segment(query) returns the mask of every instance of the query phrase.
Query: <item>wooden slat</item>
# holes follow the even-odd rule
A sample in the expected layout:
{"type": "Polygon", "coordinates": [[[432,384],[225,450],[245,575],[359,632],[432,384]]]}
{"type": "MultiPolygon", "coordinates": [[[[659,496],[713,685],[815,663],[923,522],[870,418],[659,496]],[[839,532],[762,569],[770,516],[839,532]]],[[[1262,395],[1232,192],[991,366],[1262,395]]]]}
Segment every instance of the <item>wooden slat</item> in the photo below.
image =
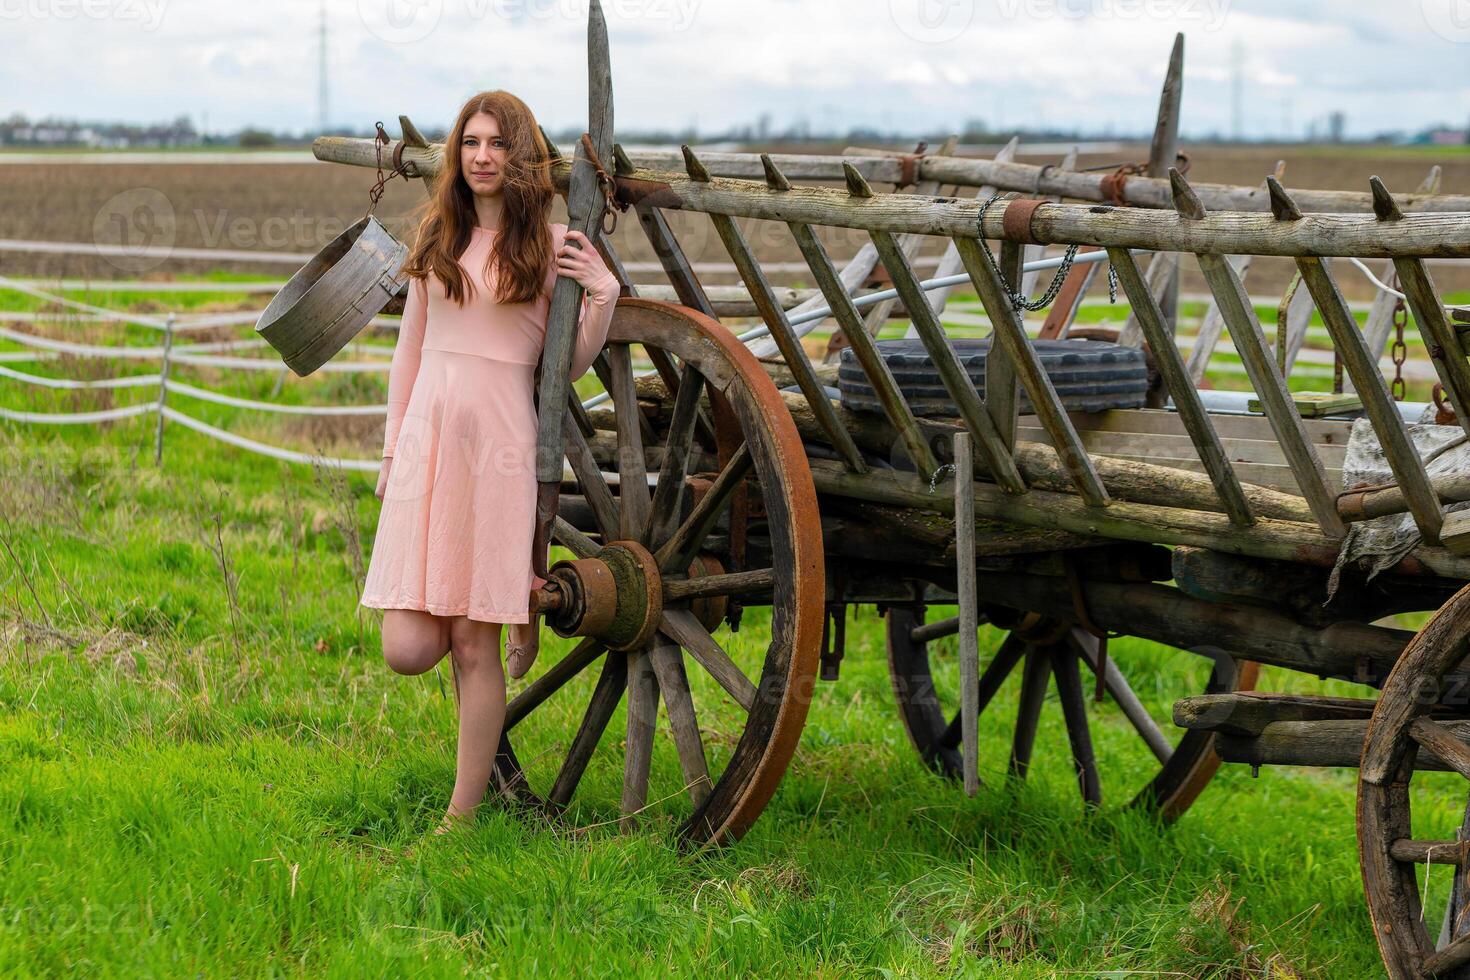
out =
{"type": "Polygon", "coordinates": [[[661,210],[641,202],[634,206],[639,223],[674,289],[681,305],[697,310],[705,315],[717,318],[710,300],[661,210]]]}
{"type": "Polygon", "coordinates": [[[818,285],[884,409],[885,414],[898,431],[916,467],[928,479],[939,466],[919,428],[915,416],[903,397],[888,365],[879,352],[851,298],[842,284],[829,256],[810,226],[791,222],[789,227],[818,285]]]}
{"type": "Polygon", "coordinates": [[[1173,398],[1180,418],[1219,497],[1222,505],[1234,524],[1245,526],[1254,523],[1254,517],[1237,475],[1214,428],[1170,334],[1162,311],[1144,279],[1131,252],[1125,249],[1109,249],[1109,258],[1129,299],[1141,331],[1154,352],[1155,360],[1166,387],[1173,398]]]}
{"type": "Polygon", "coordinates": [[[960,361],[937,315],[929,308],[912,270],[889,233],[875,231],[871,236],[883,263],[910,314],[914,326],[948,393],[955,403],[961,418],[976,440],[977,447],[998,484],[1011,493],[1024,493],[1026,488],[1010,452],[997,430],[964,366],[960,361]]]}
{"type": "MultiPolygon", "coordinates": [[[[978,632],[979,621],[975,581],[976,554],[973,479],[955,479],[955,513],[957,580],[957,596],[960,609],[959,620],[962,756],[962,777],[965,794],[973,797],[979,789],[978,761],[979,669],[978,632]]],[[[973,458],[970,433],[960,429],[954,436],[953,456],[957,474],[973,474],[973,458]]]]}
{"type": "Polygon", "coordinates": [[[955,242],[968,273],[992,321],[994,329],[988,358],[992,360],[1002,347],[1009,357],[1018,378],[1028,394],[1038,419],[1051,436],[1058,453],[1081,497],[1092,506],[1105,506],[1108,501],[1108,494],[1073,426],[1056,391],[1003,288],[996,268],[977,239],[956,238],[955,242]]]}
{"type": "MultiPolygon", "coordinates": [[[[985,365],[985,407],[1007,449],[1014,449],[1020,409],[1019,384],[1015,362],[1007,348],[994,342],[994,330],[985,365]]],[[[1015,283],[1021,276],[1024,252],[1020,245],[1005,240],[1001,245],[1000,268],[1006,282],[1015,283]]],[[[964,263],[964,252],[960,256],[964,263]]]]}
{"type": "Polygon", "coordinates": [[[849,433],[838,418],[829,398],[818,378],[804,349],[792,329],[786,315],[743,236],[733,219],[725,215],[711,214],[711,218],[726,250],[750,293],[797,384],[812,406],[817,419],[834,447],[853,472],[867,472],[869,468],[849,433]]]}
{"type": "Polygon", "coordinates": [[[1232,339],[1275,433],[1285,451],[1302,493],[1324,533],[1333,539],[1344,536],[1347,528],[1336,510],[1336,496],[1327,484],[1325,469],[1307,433],[1284,380],[1278,373],[1262,329],[1242,284],[1224,257],[1214,253],[1199,253],[1197,259],[1213,294],[1219,304],[1232,339]]]}
{"type": "Polygon", "coordinates": [[[1409,729],[1410,736],[1422,746],[1431,752],[1452,769],[1470,780],[1470,747],[1455,734],[1437,722],[1425,717],[1419,717],[1412,722],[1409,729]]]}
{"type": "Polygon", "coordinates": [[[1367,347],[1359,328],[1324,261],[1318,258],[1303,257],[1296,260],[1304,282],[1321,314],[1344,366],[1351,378],[1390,466],[1403,492],[1420,533],[1430,543],[1436,543],[1444,519],[1438,496],[1431,485],[1425,465],[1409,436],[1406,426],[1367,347]]]}
{"type": "Polygon", "coordinates": [[[1416,258],[1396,258],[1394,262],[1402,288],[1447,397],[1456,410],[1457,421],[1466,432],[1470,434],[1470,363],[1455,331],[1449,322],[1423,260],[1416,258]]]}
{"type": "MultiPolygon", "coordinates": [[[[1187,361],[1187,366],[1191,381],[1197,385],[1204,379],[1209,363],[1223,333],[1224,323],[1218,303],[1212,299],[1201,322],[1187,361]]],[[[1231,255],[1228,260],[1243,283],[1251,266],[1254,255],[1231,255]]]]}

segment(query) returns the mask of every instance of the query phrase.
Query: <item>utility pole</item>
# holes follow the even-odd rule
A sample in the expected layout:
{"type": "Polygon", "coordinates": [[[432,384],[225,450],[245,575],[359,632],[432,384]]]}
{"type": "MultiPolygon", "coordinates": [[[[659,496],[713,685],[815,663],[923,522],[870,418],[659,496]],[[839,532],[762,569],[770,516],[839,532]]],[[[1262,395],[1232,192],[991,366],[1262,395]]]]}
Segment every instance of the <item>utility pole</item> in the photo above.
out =
{"type": "Polygon", "coordinates": [[[1240,142],[1243,137],[1242,117],[1243,97],[1242,91],[1244,49],[1241,41],[1237,38],[1232,41],[1231,54],[1231,129],[1233,141],[1240,142]]]}
{"type": "Polygon", "coordinates": [[[328,131],[329,115],[328,51],[327,34],[327,13],[325,0],[321,0],[320,7],[319,34],[319,81],[318,104],[318,134],[324,134],[328,131]]]}

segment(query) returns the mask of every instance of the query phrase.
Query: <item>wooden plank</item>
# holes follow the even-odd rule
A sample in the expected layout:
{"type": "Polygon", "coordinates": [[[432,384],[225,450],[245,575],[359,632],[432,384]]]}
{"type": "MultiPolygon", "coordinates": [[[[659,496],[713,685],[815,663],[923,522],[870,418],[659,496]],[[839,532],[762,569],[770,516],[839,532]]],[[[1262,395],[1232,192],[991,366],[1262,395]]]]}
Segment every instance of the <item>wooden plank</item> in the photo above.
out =
{"type": "Polygon", "coordinates": [[[787,318],[742,234],[731,218],[720,214],[711,214],[711,218],[726,249],[761,312],[761,318],[768,328],[796,382],[811,403],[833,447],[853,472],[866,473],[869,468],[850,436],[832,410],[830,401],[815,373],[806,352],[794,334],[787,318]]]}
{"type": "MultiPolygon", "coordinates": [[[[960,609],[959,624],[962,756],[962,775],[965,795],[975,796],[979,787],[978,763],[979,667],[978,633],[979,621],[975,582],[975,533],[973,479],[955,479],[957,594],[960,609]]],[[[954,456],[956,473],[963,474],[973,473],[973,459],[969,432],[961,430],[954,435],[954,456]]]]}
{"type": "Polygon", "coordinates": [[[1470,434],[1470,362],[1456,332],[1448,321],[1444,309],[1422,258],[1398,258],[1394,263],[1404,292],[1446,396],[1456,410],[1457,421],[1466,432],[1470,434]]]}
{"type": "Polygon", "coordinates": [[[919,429],[915,416],[901,393],[888,365],[879,352],[848,292],[843,286],[825,249],[809,226],[792,222],[789,227],[821,291],[826,298],[858,361],[873,388],[886,416],[898,431],[917,469],[928,478],[938,467],[938,463],[919,429]]]}
{"type": "Polygon", "coordinates": [[[1426,467],[1408,433],[1406,426],[1366,345],[1363,337],[1324,260],[1304,256],[1295,263],[1331,334],[1339,356],[1352,379],[1391,469],[1402,490],[1421,535],[1431,544],[1438,541],[1443,515],[1437,494],[1431,485],[1426,467]]]}
{"type": "MultiPolygon", "coordinates": [[[[1073,413],[1072,418],[1079,431],[1155,433],[1182,436],[1188,436],[1182,421],[1176,412],[1154,409],[1121,409],[1100,413],[1073,413]]],[[[1209,417],[1213,428],[1222,438],[1274,442],[1275,437],[1269,420],[1263,416],[1212,412],[1209,417]]],[[[1332,446],[1342,450],[1349,442],[1353,420],[1329,419],[1303,419],[1303,427],[1322,453],[1332,446]]]]}
{"type": "MultiPolygon", "coordinates": [[[[1015,361],[1007,348],[994,342],[994,317],[992,317],[992,339],[985,365],[985,407],[1004,443],[1010,449],[1014,449],[1020,408],[1019,385],[1015,361]]],[[[1007,283],[1015,283],[1021,274],[1023,251],[1016,242],[1002,242],[999,271],[1003,274],[1007,283]]],[[[1004,308],[1011,309],[1008,297],[1003,304],[1004,308]]],[[[961,260],[965,261],[965,254],[961,251],[961,260]]]]}
{"type": "Polygon", "coordinates": [[[1128,296],[1141,332],[1150,345],[1167,391],[1172,395],[1179,416],[1220,499],[1225,511],[1234,523],[1245,526],[1254,523],[1252,511],[1221,440],[1211,425],[1197,390],[1190,379],[1155,296],[1147,286],[1132,254],[1126,250],[1109,250],[1109,257],[1128,296]]]}
{"type": "MultiPolygon", "coordinates": [[[[1174,459],[1196,457],[1195,444],[1188,434],[1169,434],[1079,429],[1079,435],[1088,452],[1096,455],[1107,454],[1174,459]]],[[[1226,457],[1234,463],[1252,463],[1287,465],[1287,457],[1277,442],[1264,440],[1227,438],[1220,441],[1226,457]]],[[[1347,452],[1343,446],[1329,445],[1316,447],[1326,467],[1340,469],[1347,452]]],[[[1019,438],[1024,442],[1050,443],[1046,431],[1038,426],[1023,426],[1019,431],[1019,438]]]]}
{"type": "Polygon", "coordinates": [[[871,236],[879,254],[908,310],[923,344],[966,426],[975,438],[981,456],[999,484],[1008,492],[1020,494],[1026,489],[1010,453],[938,318],[924,300],[916,278],[892,236],[882,232],[876,232],[871,236]]]}
{"type": "Polygon", "coordinates": [[[987,362],[992,362],[998,351],[1004,349],[1021,384],[1028,394],[1037,417],[1049,434],[1081,497],[1092,506],[1106,506],[1108,494],[1064,408],[1058,395],[1005,292],[998,271],[978,240],[958,238],[955,242],[968,273],[995,327],[987,362]]]}
{"type": "MultiPolygon", "coordinates": [[[[1191,380],[1196,386],[1204,379],[1211,358],[1223,333],[1224,321],[1217,301],[1212,300],[1201,322],[1188,358],[1187,365],[1191,380]]],[[[1254,255],[1230,255],[1229,260],[1239,279],[1244,280],[1251,266],[1254,255]]]]}
{"type": "Polygon", "coordinates": [[[1221,308],[1233,342],[1245,365],[1253,386],[1291,465],[1301,491],[1325,534],[1336,539],[1346,534],[1346,526],[1336,511],[1336,494],[1329,488],[1324,467],[1294,407],[1284,379],[1278,374],[1261,327],[1242,285],[1223,256],[1206,252],[1197,256],[1202,271],[1221,308]]]}

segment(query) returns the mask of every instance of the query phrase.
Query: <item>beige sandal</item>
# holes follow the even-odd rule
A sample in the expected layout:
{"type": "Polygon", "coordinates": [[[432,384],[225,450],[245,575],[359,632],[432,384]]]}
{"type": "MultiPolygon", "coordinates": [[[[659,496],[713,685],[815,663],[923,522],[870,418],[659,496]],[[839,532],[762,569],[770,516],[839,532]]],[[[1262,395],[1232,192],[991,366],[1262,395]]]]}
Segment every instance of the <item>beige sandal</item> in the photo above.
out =
{"type": "Polygon", "coordinates": [[[511,678],[516,679],[523,677],[533,665],[539,652],[539,624],[534,615],[528,624],[509,624],[513,626],[524,626],[530,631],[530,639],[523,643],[510,643],[510,630],[506,629],[506,656],[507,672],[511,678]]]}

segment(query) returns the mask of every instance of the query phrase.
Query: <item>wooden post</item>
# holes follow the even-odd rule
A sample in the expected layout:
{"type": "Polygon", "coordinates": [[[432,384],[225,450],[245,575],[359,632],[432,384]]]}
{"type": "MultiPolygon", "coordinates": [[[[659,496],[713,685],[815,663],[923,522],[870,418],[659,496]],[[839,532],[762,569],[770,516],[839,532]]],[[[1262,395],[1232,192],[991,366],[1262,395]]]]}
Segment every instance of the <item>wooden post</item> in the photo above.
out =
{"type": "Polygon", "coordinates": [[[976,571],[974,501],[973,461],[969,432],[956,431],[953,442],[955,466],[955,518],[957,549],[957,590],[960,609],[959,621],[962,749],[962,770],[965,794],[973,797],[978,791],[978,707],[979,693],[978,613],[975,583],[976,571]]]}
{"type": "Polygon", "coordinates": [[[157,419],[155,445],[155,466],[161,465],[165,417],[164,412],[175,320],[175,314],[171,312],[166,316],[165,325],[164,349],[160,374],[160,383],[157,404],[157,419]]]}

